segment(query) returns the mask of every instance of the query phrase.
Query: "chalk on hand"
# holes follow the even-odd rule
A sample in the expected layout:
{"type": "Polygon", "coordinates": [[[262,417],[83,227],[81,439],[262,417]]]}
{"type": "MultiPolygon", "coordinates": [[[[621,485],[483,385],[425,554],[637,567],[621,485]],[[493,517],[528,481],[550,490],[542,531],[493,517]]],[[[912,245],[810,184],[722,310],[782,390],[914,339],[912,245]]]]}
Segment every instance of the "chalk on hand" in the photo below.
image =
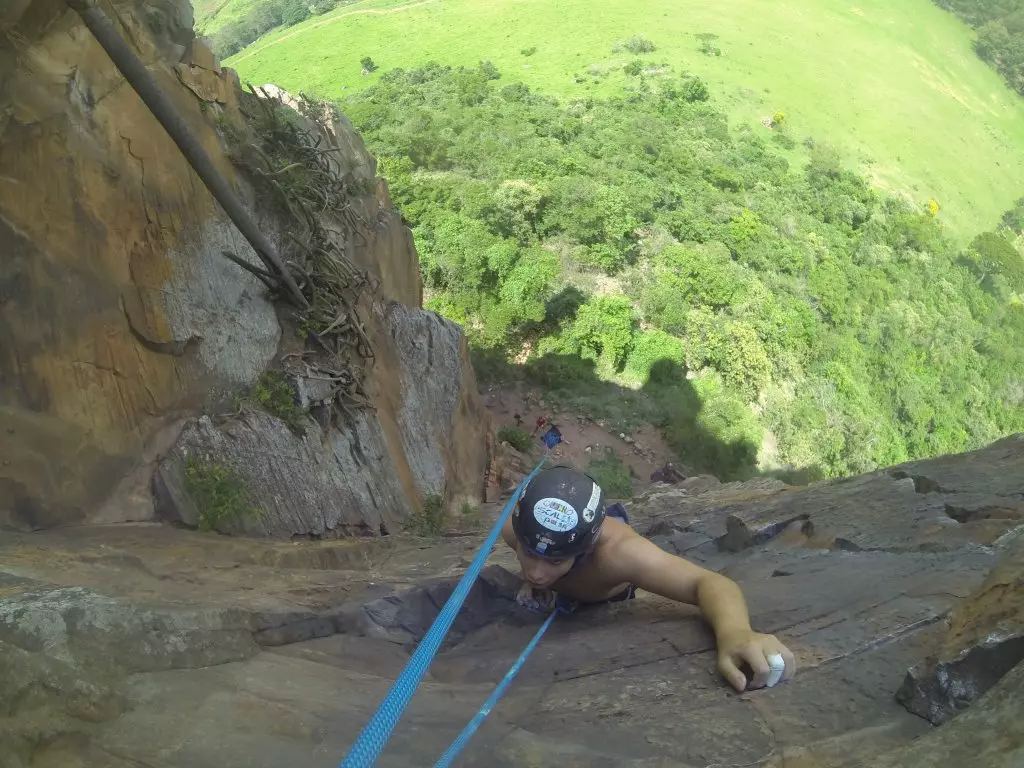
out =
{"type": "Polygon", "coordinates": [[[770,688],[778,683],[785,671],[785,660],[781,654],[772,654],[767,657],[770,673],[766,685],[770,688]]]}

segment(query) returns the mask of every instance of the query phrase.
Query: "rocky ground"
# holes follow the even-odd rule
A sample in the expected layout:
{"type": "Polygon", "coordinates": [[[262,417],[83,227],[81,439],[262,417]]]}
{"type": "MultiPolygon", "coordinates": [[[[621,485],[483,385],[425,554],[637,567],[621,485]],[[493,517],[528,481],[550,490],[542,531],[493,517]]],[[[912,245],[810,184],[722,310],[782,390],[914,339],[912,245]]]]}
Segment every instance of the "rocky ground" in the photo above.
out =
{"type": "MultiPolygon", "coordinates": [[[[912,464],[857,478],[797,490],[766,479],[725,486],[707,477],[651,488],[631,504],[636,526],[662,546],[731,576],[745,588],[756,628],[781,635],[798,656],[801,671],[791,684],[735,696],[714,673],[713,638],[693,611],[649,595],[559,618],[458,764],[488,766],[772,766],[779,768],[895,766],[1019,766],[1024,764],[1024,539],[1024,439],[1017,436],[973,454],[912,464]]],[[[430,540],[401,535],[340,541],[285,543],[222,537],[148,524],[79,528],[33,534],[4,534],[0,544],[0,767],[205,768],[338,765],[477,548],[482,533],[464,529],[430,540]]],[[[527,641],[540,619],[513,606],[514,558],[498,550],[379,763],[388,766],[422,766],[436,761],[527,641]]],[[[482,526],[499,511],[491,506],[482,512],[482,526]]]]}
{"type": "Polygon", "coordinates": [[[496,430],[505,427],[518,427],[533,435],[538,454],[543,451],[541,436],[548,427],[536,428],[537,418],[544,418],[547,423],[557,425],[564,440],[552,452],[552,458],[585,470],[591,461],[611,453],[619,457],[632,474],[634,487],[638,490],[648,487],[651,474],[676,458],[658,429],[648,424],[628,433],[616,430],[603,421],[596,421],[554,406],[541,391],[520,382],[503,386],[490,386],[484,391],[483,400],[496,430]]]}

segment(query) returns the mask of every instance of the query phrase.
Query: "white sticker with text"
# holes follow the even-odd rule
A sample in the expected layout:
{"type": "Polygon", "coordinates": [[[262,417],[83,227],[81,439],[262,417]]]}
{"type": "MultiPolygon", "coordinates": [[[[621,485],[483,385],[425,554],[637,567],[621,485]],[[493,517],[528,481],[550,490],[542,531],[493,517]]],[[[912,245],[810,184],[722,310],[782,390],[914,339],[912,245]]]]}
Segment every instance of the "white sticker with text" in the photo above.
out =
{"type": "Polygon", "coordinates": [[[579,520],[575,507],[560,499],[550,498],[544,498],[535,503],[533,510],[535,518],[543,527],[556,532],[566,532],[576,527],[579,520]]]}

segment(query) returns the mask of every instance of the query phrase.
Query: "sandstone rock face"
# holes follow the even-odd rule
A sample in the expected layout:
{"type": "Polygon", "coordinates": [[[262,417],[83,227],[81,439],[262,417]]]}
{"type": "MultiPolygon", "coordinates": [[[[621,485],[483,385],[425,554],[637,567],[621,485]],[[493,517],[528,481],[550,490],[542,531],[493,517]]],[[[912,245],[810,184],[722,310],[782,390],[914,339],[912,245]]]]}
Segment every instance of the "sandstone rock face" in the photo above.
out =
{"type": "Polygon", "coordinates": [[[950,723],[908,745],[886,753],[868,763],[859,764],[859,768],[960,768],[964,766],[975,766],[987,768],[1016,768],[1024,763],[1024,663],[1018,665],[991,690],[950,723]]]}
{"type": "MultiPolygon", "coordinates": [[[[912,481],[883,473],[800,489],[765,480],[722,484],[706,476],[652,489],[629,506],[636,525],[661,545],[737,579],[747,598],[755,628],[779,635],[796,654],[800,670],[792,683],[736,696],[715,673],[714,638],[697,612],[642,592],[634,601],[587,608],[557,620],[459,760],[465,766],[605,766],[705,768],[710,765],[760,765],[776,768],[1019,766],[1024,756],[1021,666],[986,681],[990,689],[940,728],[902,706],[895,696],[909,669],[926,669],[937,658],[955,680],[979,670],[960,661],[1019,628],[1017,521],[1001,517],[1002,533],[987,527],[983,546],[974,534],[945,538],[937,551],[912,481]],[[735,546],[736,521],[769,521],[735,546]],[[834,544],[863,532],[873,535],[870,550],[834,544]]],[[[0,767],[82,766],[192,768],[337,765],[443,605],[483,536],[462,530],[430,542],[403,534],[314,542],[215,536],[150,524],[9,534],[0,545],[0,767]]],[[[415,767],[434,762],[474,713],[535,631],[541,618],[514,606],[516,555],[504,546],[495,551],[378,764],[415,767]]],[[[997,495],[1005,507],[1024,484],[1024,440],[1014,437],[974,453],[915,464],[913,474],[944,489],[940,514],[951,496],[997,495]]],[[[228,430],[224,440],[251,440],[228,430]]]]}
{"type": "Polygon", "coordinates": [[[283,537],[310,535],[316,538],[386,533],[397,528],[413,509],[400,484],[401,475],[392,458],[379,421],[372,412],[358,411],[343,431],[335,429],[324,430],[310,418],[305,436],[295,435],[283,422],[263,412],[251,411],[219,428],[206,416],[189,423],[167,460],[160,467],[156,480],[159,512],[167,519],[197,526],[200,514],[185,485],[185,469],[189,458],[229,468],[244,480],[251,501],[267,514],[239,520],[223,532],[273,535],[283,537]]]}
{"type": "MultiPolygon", "coordinates": [[[[223,215],[134,92],[124,82],[74,13],[63,4],[35,2],[24,8],[20,28],[29,45],[16,61],[7,61],[2,111],[8,115],[0,144],[0,239],[6,244],[0,280],[0,521],[26,528],[81,521],[131,465],[151,435],[172,415],[201,403],[210,389],[228,390],[249,383],[275,354],[280,330],[259,282],[226,262],[218,252],[225,247],[252,260],[252,251],[223,215]]],[[[209,117],[202,115],[196,95],[181,86],[166,57],[183,55],[191,16],[185,4],[162,3],[147,18],[141,6],[121,6],[119,20],[158,79],[225,174],[234,175],[209,117]],[[154,36],[148,24],[166,20],[169,34],[154,36]]],[[[205,71],[207,81],[221,81],[226,75],[205,71]]]]}
{"type": "Polygon", "coordinates": [[[939,725],[969,706],[1024,659],[1024,540],[1015,540],[1010,548],[977,591],[953,611],[946,622],[948,630],[938,654],[925,660],[910,670],[897,696],[911,711],[939,725]]]}
{"type": "MultiPolygon", "coordinates": [[[[155,460],[166,453],[188,417],[225,412],[233,394],[249,386],[294,342],[284,337],[277,311],[261,281],[221,256],[226,250],[255,265],[257,257],[74,13],[62,2],[34,0],[4,6],[2,19],[25,40],[18,50],[0,50],[0,238],[6,253],[0,264],[0,527],[35,529],[72,523],[154,519],[148,486],[155,460]]],[[[365,193],[352,203],[366,229],[346,249],[356,263],[376,278],[377,292],[367,298],[367,332],[379,355],[366,383],[372,406],[339,431],[325,422],[320,446],[295,441],[262,418],[233,429],[250,436],[236,456],[215,440],[208,423],[190,422],[177,453],[202,445],[219,450],[228,464],[249,462],[253,451],[275,448],[275,472],[251,478],[273,515],[265,530],[284,535],[379,529],[402,520],[432,492],[454,501],[482,495],[487,420],[477,396],[464,338],[458,328],[421,309],[422,287],[412,238],[375,175],[376,163],[351,125],[342,117],[328,127],[341,172],[365,183],[365,193]],[[319,462],[313,466],[288,466],[289,458],[319,462]],[[286,485],[308,479],[310,490],[286,485]]],[[[273,242],[284,242],[280,219],[264,205],[228,159],[217,119],[240,120],[238,79],[192,36],[191,8],[186,0],[117,3],[114,20],[273,242]]]]}

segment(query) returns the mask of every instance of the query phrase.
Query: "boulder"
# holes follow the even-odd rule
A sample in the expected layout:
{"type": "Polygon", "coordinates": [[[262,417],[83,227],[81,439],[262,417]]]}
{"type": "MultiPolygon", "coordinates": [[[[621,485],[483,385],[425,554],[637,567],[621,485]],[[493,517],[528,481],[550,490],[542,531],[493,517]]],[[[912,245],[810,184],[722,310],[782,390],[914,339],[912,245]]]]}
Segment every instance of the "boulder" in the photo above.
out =
{"type": "Polygon", "coordinates": [[[950,722],[905,746],[899,747],[869,761],[856,763],[852,768],[962,768],[967,765],[982,768],[1018,768],[1024,764],[1024,664],[1019,664],[991,689],[950,722]]]}
{"type": "Polygon", "coordinates": [[[380,424],[371,411],[354,411],[345,430],[325,429],[309,418],[304,435],[295,433],[279,419],[262,411],[252,409],[218,427],[208,416],[191,421],[166,459],[161,464],[155,479],[158,514],[165,520],[198,527],[202,511],[191,494],[185,472],[191,467],[226,469],[242,483],[253,514],[222,520],[215,526],[220,532],[282,537],[334,538],[355,535],[373,535],[399,529],[399,523],[414,509],[401,484],[402,476],[392,459],[380,424]]]}
{"type": "Polygon", "coordinates": [[[113,675],[135,672],[208,666],[246,658],[257,652],[258,647],[253,640],[250,613],[236,609],[205,606],[184,608],[169,605],[149,604],[110,597],[85,588],[41,585],[32,589],[21,589],[16,595],[0,600],[0,642],[57,662],[66,668],[85,669],[91,675],[113,675]]]}
{"type": "Polygon", "coordinates": [[[938,726],[968,707],[1024,659],[1024,538],[1015,542],[977,591],[953,610],[946,623],[946,633],[939,651],[910,669],[896,697],[911,711],[938,726]]]}

